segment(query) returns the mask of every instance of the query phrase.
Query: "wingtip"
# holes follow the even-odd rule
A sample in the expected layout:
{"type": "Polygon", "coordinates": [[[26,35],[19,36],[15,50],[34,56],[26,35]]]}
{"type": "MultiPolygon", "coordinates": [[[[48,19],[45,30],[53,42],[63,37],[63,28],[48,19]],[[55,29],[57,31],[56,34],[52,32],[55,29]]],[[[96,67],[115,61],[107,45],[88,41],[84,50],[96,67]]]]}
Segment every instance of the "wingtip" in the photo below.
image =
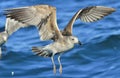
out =
{"type": "Polygon", "coordinates": [[[115,8],[111,8],[111,9],[114,13],[116,10],[115,8]]]}
{"type": "Polygon", "coordinates": [[[111,12],[115,12],[117,10],[115,8],[109,7],[108,8],[111,12]]]}
{"type": "Polygon", "coordinates": [[[100,6],[95,6],[97,7],[106,8],[104,9],[109,10],[113,12],[117,10],[116,9],[112,7],[100,6]]]}

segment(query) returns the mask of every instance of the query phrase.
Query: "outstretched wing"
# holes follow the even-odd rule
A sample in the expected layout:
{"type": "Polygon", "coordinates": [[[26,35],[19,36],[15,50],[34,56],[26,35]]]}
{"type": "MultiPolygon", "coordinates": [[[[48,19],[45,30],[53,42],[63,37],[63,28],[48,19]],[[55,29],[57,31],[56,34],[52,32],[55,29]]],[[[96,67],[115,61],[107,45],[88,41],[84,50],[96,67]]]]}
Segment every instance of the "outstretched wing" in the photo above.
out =
{"type": "Polygon", "coordinates": [[[64,35],[72,35],[72,30],[73,24],[75,21],[76,20],[80,18],[81,21],[86,22],[92,22],[102,19],[103,17],[108,15],[115,11],[115,10],[116,9],[107,7],[101,6],[94,6],[90,7],[87,7],[78,11],[72,18],[66,27],[63,32],[64,35]]]}
{"type": "Polygon", "coordinates": [[[10,18],[7,18],[6,21],[5,30],[9,36],[10,35],[14,33],[14,32],[23,27],[26,27],[27,25],[22,23],[10,18]]]}
{"type": "MultiPolygon", "coordinates": [[[[8,18],[14,21],[17,21],[18,23],[22,23],[18,25],[20,27],[15,26],[16,28],[25,27],[32,25],[34,25],[38,28],[41,40],[48,40],[54,37],[54,36],[58,36],[55,38],[61,38],[62,36],[57,25],[56,18],[56,8],[48,5],[36,5],[38,6],[33,6],[18,8],[11,9],[5,10],[5,13],[7,17],[8,18]]],[[[9,27],[9,30],[12,26],[10,28],[9,24],[6,28],[6,31],[9,27]]]]}

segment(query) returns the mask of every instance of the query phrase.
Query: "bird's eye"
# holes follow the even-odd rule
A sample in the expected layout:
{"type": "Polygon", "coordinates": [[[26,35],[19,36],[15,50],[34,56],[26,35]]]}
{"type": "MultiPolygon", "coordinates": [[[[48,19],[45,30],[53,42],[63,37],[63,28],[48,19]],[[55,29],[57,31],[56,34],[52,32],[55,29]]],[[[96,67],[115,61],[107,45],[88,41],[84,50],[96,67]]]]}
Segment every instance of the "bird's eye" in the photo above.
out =
{"type": "Polygon", "coordinates": [[[74,40],[73,38],[72,40],[74,40]]]}

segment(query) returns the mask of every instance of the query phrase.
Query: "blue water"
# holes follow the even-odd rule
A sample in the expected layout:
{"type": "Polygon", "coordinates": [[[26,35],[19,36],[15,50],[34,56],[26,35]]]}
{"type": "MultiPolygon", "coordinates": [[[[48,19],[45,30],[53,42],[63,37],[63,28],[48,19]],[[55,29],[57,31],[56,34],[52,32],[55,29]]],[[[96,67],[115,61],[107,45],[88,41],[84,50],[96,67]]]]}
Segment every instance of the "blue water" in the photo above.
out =
{"type": "Polygon", "coordinates": [[[34,46],[42,46],[46,45],[50,43],[49,41],[40,41],[37,29],[34,27],[22,28],[16,32],[12,34],[2,48],[3,48],[3,55],[1,60],[0,61],[0,78],[120,78],[120,25],[119,21],[120,17],[120,9],[119,11],[120,5],[120,1],[118,0],[0,0],[0,31],[4,30],[5,20],[6,20],[4,15],[3,14],[3,10],[7,8],[13,8],[18,7],[29,6],[39,4],[48,4],[56,7],[57,9],[57,16],[58,20],[57,21],[60,29],[63,29],[71,18],[75,13],[77,11],[81,8],[88,6],[100,5],[105,6],[116,8],[117,11],[101,20],[97,22],[91,23],[83,23],[78,20],[75,22],[74,27],[74,35],[78,37],[81,41],[84,44],[81,46],[77,45],[71,50],[63,54],[61,59],[63,67],[63,73],[61,76],[58,71],[59,67],[59,65],[57,61],[57,57],[55,57],[55,61],[57,66],[57,73],[55,76],[53,73],[52,64],[50,58],[45,58],[37,56],[35,56],[33,52],[32,54],[31,47],[34,46]],[[12,75],[12,72],[14,72],[14,75],[12,75]]]}

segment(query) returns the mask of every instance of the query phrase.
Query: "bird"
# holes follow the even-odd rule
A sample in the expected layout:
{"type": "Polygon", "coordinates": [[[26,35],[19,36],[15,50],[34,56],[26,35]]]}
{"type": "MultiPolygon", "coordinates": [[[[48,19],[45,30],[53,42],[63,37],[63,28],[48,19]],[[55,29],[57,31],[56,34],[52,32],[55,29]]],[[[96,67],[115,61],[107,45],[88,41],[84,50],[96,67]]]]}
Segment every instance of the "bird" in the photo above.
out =
{"type": "Polygon", "coordinates": [[[82,45],[81,41],[77,38],[79,37],[74,36],[72,31],[73,29],[73,25],[75,21],[79,19],[83,22],[94,22],[99,20],[103,18],[103,17],[108,15],[116,11],[114,8],[103,6],[89,6],[78,10],[70,20],[63,30],[60,30],[57,23],[56,11],[56,7],[49,5],[32,5],[34,6],[30,6],[14,8],[6,9],[4,14],[5,14],[7,19],[6,20],[6,27],[4,32],[0,33],[0,35],[2,39],[0,43],[5,42],[9,36],[10,35],[14,32],[18,30],[19,28],[24,27],[28,27],[32,25],[34,25],[38,30],[38,32],[40,36],[40,40],[44,41],[49,40],[54,41],[49,44],[44,46],[34,46],[30,49],[35,53],[35,55],[48,58],[47,57],[51,58],[51,59],[53,66],[53,71],[55,75],[56,73],[56,66],[54,60],[54,56],[59,53],[58,60],[60,66],[59,67],[59,73],[62,74],[62,64],[60,58],[61,60],[61,55],[65,52],[75,47],[73,46],[76,44],[82,45]],[[4,35],[1,34],[5,33],[4,34],[4,35]]]}

